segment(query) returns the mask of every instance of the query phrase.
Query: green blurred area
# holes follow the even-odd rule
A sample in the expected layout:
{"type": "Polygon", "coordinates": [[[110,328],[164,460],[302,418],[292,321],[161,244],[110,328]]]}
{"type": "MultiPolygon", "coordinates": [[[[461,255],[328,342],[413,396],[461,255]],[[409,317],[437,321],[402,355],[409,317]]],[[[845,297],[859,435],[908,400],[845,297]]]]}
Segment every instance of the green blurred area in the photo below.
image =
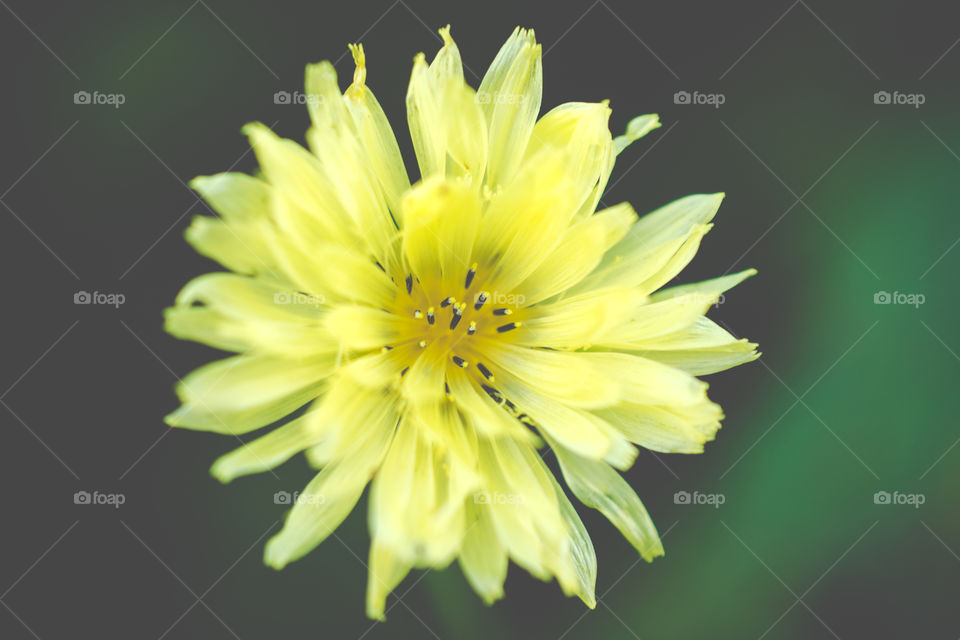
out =
{"type": "MultiPolygon", "coordinates": [[[[363,617],[367,536],[365,501],[314,554],[278,573],[261,566],[258,544],[209,598],[218,612],[243,637],[396,637],[489,638],[845,638],[959,636],[960,525],[953,496],[960,453],[954,394],[960,368],[956,283],[960,249],[951,250],[960,233],[958,50],[917,80],[954,38],[933,13],[912,14],[905,5],[815,6],[816,16],[799,3],[760,41],[756,40],[790,5],[647,7],[612,2],[596,5],[566,33],[591,3],[566,7],[411,3],[412,12],[397,4],[364,38],[371,81],[412,161],[402,102],[412,55],[439,46],[414,13],[434,28],[451,21],[466,63],[480,74],[515,22],[534,26],[545,45],[545,109],[563,100],[612,98],[614,134],[635,114],[658,111],[665,125],[621,155],[606,202],[631,201],[641,212],[688,193],[724,190],[729,195],[699,255],[679,280],[692,281],[751,266],[760,274],[730,293],[711,317],[760,344],[762,360],[709,378],[712,396],[728,413],[724,427],[702,456],[656,456],[644,451],[627,475],[664,535],[666,556],[647,565],[606,521],[578,506],[598,549],[600,605],[593,612],[511,565],[505,600],[486,608],[455,567],[412,574],[389,600],[388,623],[373,625],[363,617]],[[928,100],[921,109],[873,104],[875,90],[924,91],[928,100]],[[721,91],[727,99],[720,109],[673,104],[674,91],[721,91]],[[875,503],[874,495],[881,491],[923,495],[921,507],[875,503]],[[675,504],[677,491],[724,495],[722,506],[675,504]],[[922,306],[874,304],[877,292],[923,294],[922,306]],[[716,78],[755,43],[721,81],[716,78]]],[[[104,27],[88,23],[68,38],[91,82],[118,86],[130,96],[121,113],[92,112],[77,135],[75,156],[52,156],[71,199],[91,203],[112,188],[109,206],[90,205],[86,222],[63,216],[67,234],[94,220],[122,235],[148,228],[116,263],[125,265],[190,203],[187,193],[119,122],[121,118],[181,178],[224,170],[247,149],[238,129],[248,120],[274,121],[284,135],[302,139],[307,113],[272,104],[274,91],[298,89],[304,63],[337,56],[387,9],[386,5],[212,5],[235,34],[199,5],[122,80],[116,79],[181,11],[148,6],[124,16],[123,36],[107,39],[104,27]]],[[[270,496],[305,485],[311,473],[303,461],[222,487],[206,473],[214,457],[237,444],[224,438],[177,432],[149,459],[135,481],[152,503],[140,520],[199,581],[211,582],[283,512],[270,496]]],[[[182,374],[211,355],[197,346],[177,343],[160,332],[159,315],[180,284],[211,266],[188,251],[180,236],[188,216],[130,278],[131,285],[159,292],[138,310],[165,359],[182,374]]],[[[50,119],[70,121],[54,107],[37,119],[23,106],[26,133],[49,139],[50,119]]],[[[159,369],[155,420],[175,402],[159,369]]],[[[337,64],[343,86],[352,72],[348,56],[337,64]]],[[[66,194],[50,194],[50,209],[63,210],[66,194]]],[[[83,86],[63,75],[60,93],[83,86]]],[[[237,167],[254,169],[248,156],[237,167]]]]}

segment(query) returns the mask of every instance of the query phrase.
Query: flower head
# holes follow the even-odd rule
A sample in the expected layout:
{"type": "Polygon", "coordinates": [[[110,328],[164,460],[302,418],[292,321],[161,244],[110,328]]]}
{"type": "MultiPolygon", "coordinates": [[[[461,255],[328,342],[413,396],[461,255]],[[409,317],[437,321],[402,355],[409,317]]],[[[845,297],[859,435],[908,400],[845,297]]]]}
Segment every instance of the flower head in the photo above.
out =
{"type": "Polygon", "coordinates": [[[253,177],[232,172],[194,179],[193,184],[220,217],[196,217],[186,234],[193,247],[233,272],[206,274],[187,284],[165,316],[169,333],[239,354],[191,372],[176,389],[183,405],[166,419],[174,426],[238,435],[279,423],[278,427],[217,460],[212,471],[222,481],[272,468],[302,451],[319,470],[290,511],[283,529],[266,544],[265,562],[278,568],[304,555],[333,532],[370,484],[368,616],[383,617],[385,597],[412,568],[443,566],[457,559],[471,585],[487,603],[500,598],[509,559],[543,580],[555,576],[563,590],[595,606],[596,557],[589,536],[561,485],[540,456],[547,448],[555,454],[566,485],[581,502],[603,512],[648,561],[664,553],[655,528],[636,494],[617,471],[631,467],[639,445],[658,452],[697,453],[718,429],[723,414],[697,378],[756,358],[755,345],[733,337],[703,315],[723,293],[753,271],[661,290],[693,257],[722,199],[722,194],[684,197],[640,219],[627,203],[596,211],[618,153],[659,124],[656,115],[639,116],[615,139],[608,130],[609,104],[566,103],[541,116],[541,51],[532,31],[517,29],[503,46],[475,92],[465,83],[458,48],[445,28],[442,48],[431,63],[417,55],[406,99],[408,122],[422,179],[411,187],[393,131],[367,84],[363,47],[351,46],[356,66],[353,82],[342,94],[330,62],[307,66],[308,150],[256,123],[245,127],[263,174],[253,177]]]}

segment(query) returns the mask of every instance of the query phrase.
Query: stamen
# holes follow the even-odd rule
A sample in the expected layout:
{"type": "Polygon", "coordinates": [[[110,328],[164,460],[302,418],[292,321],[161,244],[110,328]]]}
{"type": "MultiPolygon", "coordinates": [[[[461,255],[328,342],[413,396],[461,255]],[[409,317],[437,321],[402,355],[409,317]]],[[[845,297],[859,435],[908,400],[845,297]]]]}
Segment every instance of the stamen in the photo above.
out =
{"type": "Polygon", "coordinates": [[[499,308],[492,311],[493,315],[498,316],[506,316],[512,314],[512,310],[508,308],[499,308]]]}
{"type": "Polygon", "coordinates": [[[452,296],[444,299],[440,304],[441,308],[444,308],[450,305],[455,302],[455,300],[452,296]]]}
{"type": "Polygon", "coordinates": [[[381,353],[386,353],[393,349],[393,347],[388,345],[381,347],[381,353]]]}
{"type": "Polygon", "coordinates": [[[504,333],[512,330],[518,328],[522,324],[519,322],[512,322],[507,324],[500,326],[496,329],[498,333],[504,333]]]}
{"type": "Polygon", "coordinates": [[[429,324],[432,325],[435,323],[434,306],[433,308],[432,306],[428,308],[427,313],[427,319],[429,324]]]}
{"type": "Polygon", "coordinates": [[[425,340],[421,340],[418,344],[418,345],[420,348],[424,348],[427,346],[427,342],[425,340]]]}
{"type": "Polygon", "coordinates": [[[467,361],[457,355],[453,355],[452,358],[453,362],[465,370],[469,365],[467,361]]]}
{"type": "Polygon", "coordinates": [[[400,376],[402,377],[408,372],[410,367],[406,367],[401,371],[400,376]]]}
{"type": "Polygon", "coordinates": [[[412,291],[413,282],[413,278],[412,274],[411,274],[406,277],[406,282],[405,280],[407,293],[410,294],[412,291]]]}
{"type": "Polygon", "coordinates": [[[462,317],[462,311],[458,305],[453,308],[453,313],[450,324],[450,330],[454,330],[459,323],[462,317]]]}
{"type": "Polygon", "coordinates": [[[469,326],[467,332],[468,335],[472,335],[476,333],[477,329],[477,325],[475,321],[471,321],[469,326]]]}
{"type": "Polygon", "coordinates": [[[500,392],[496,389],[492,387],[482,384],[481,386],[484,391],[497,403],[502,405],[504,402],[504,398],[500,392]]]}
{"type": "Polygon", "coordinates": [[[488,296],[486,292],[481,292],[478,296],[474,305],[475,310],[479,310],[485,304],[488,299],[488,296]]]}
{"type": "Polygon", "coordinates": [[[476,366],[480,372],[488,381],[492,382],[494,381],[494,377],[492,373],[483,363],[478,362],[476,366]]]}
{"type": "Polygon", "coordinates": [[[419,319],[423,317],[423,315],[422,311],[418,309],[419,310],[415,310],[414,314],[414,318],[419,319]]]}
{"type": "Polygon", "coordinates": [[[474,263],[468,271],[465,279],[465,283],[464,287],[468,289],[470,287],[473,280],[475,276],[478,265],[477,263],[474,263]]]}

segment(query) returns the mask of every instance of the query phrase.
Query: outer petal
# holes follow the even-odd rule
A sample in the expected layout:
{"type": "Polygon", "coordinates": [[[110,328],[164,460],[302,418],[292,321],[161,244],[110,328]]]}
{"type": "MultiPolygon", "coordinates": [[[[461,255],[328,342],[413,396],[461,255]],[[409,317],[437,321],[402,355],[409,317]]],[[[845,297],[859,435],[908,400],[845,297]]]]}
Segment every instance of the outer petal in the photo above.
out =
{"type": "Polygon", "coordinates": [[[445,44],[432,63],[428,66],[422,53],[416,56],[406,99],[409,127],[423,178],[439,175],[455,178],[463,178],[470,184],[477,186],[484,175],[487,159],[487,126],[475,93],[465,84],[459,52],[447,28],[440,30],[445,44]]]}
{"type": "Polygon", "coordinates": [[[334,359],[330,356],[301,361],[260,355],[242,355],[221,360],[201,367],[184,378],[177,386],[177,393],[184,405],[165,418],[168,425],[231,434],[242,434],[267,425],[283,417],[315,398],[320,392],[324,380],[334,369],[334,359]]]}
{"type": "Polygon", "coordinates": [[[535,125],[525,154],[527,158],[547,149],[564,156],[571,169],[571,178],[577,185],[575,198],[576,208],[581,209],[586,201],[590,201],[592,207],[588,213],[592,213],[597,203],[590,198],[601,181],[605,185],[611,169],[614,154],[612,138],[608,128],[610,109],[606,101],[602,103],[589,103],[575,102],[559,105],[543,116],[535,125]]]}
{"type": "Polygon", "coordinates": [[[673,202],[641,218],[621,241],[611,249],[596,270],[569,292],[573,294],[603,287],[620,286],[641,286],[645,294],[653,291],[676,275],[689,262],[699,245],[699,240],[709,228],[708,224],[714,216],[723,198],[723,194],[688,196],[673,202]]]}
{"type": "Polygon", "coordinates": [[[388,205],[397,223],[399,198],[411,186],[407,174],[395,135],[379,103],[365,83],[366,73],[365,56],[362,45],[351,46],[356,68],[353,82],[344,95],[346,104],[351,115],[361,143],[371,164],[371,169],[378,179],[388,205]]]}
{"type": "Polygon", "coordinates": [[[488,125],[489,143],[486,184],[493,189],[510,181],[518,167],[531,134],[541,105],[542,89],[541,47],[536,42],[533,31],[522,29],[518,27],[499,51],[483,79],[477,93],[488,125]]]}
{"type": "Polygon", "coordinates": [[[315,477],[301,493],[286,519],[283,530],[269,540],[265,549],[265,563],[278,569],[306,554],[327,537],[342,521],[355,505],[368,481],[389,447],[397,417],[395,407],[384,401],[373,415],[364,415],[365,421],[355,421],[345,415],[344,420],[353,424],[354,430],[350,441],[344,448],[343,461],[329,465],[315,477]]]}
{"type": "Polygon", "coordinates": [[[566,482],[577,497],[586,505],[598,509],[615,525],[648,562],[663,554],[663,548],[653,522],[635,493],[621,476],[605,463],[586,459],[556,444],[550,444],[557,456],[566,482]]]}

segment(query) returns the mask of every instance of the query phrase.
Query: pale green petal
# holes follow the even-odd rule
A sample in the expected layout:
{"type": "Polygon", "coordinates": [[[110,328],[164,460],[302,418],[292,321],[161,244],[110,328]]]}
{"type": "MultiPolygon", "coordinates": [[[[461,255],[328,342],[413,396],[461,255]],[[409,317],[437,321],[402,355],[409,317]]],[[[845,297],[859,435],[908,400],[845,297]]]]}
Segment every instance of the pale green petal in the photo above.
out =
{"type": "Polygon", "coordinates": [[[490,516],[487,512],[489,506],[468,500],[467,507],[467,527],[459,557],[459,564],[465,576],[472,587],[488,605],[504,597],[503,584],[507,575],[508,555],[505,547],[498,539],[490,516]]]}
{"type": "Polygon", "coordinates": [[[616,155],[618,155],[633,142],[644,136],[651,131],[661,126],[658,115],[656,114],[636,116],[628,124],[624,134],[613,139],[613,143],[616,155]]]}
{"type": "Polygon", "coordinates": [[[568,486],[582,503],[600,511],[615,525],[648,562],[663,554],[663,548],[655,527],[646,510],[634,491],[618,473],[604,462],[590,460],[567,450],[557,444],[551,443],[568,486]]]}

